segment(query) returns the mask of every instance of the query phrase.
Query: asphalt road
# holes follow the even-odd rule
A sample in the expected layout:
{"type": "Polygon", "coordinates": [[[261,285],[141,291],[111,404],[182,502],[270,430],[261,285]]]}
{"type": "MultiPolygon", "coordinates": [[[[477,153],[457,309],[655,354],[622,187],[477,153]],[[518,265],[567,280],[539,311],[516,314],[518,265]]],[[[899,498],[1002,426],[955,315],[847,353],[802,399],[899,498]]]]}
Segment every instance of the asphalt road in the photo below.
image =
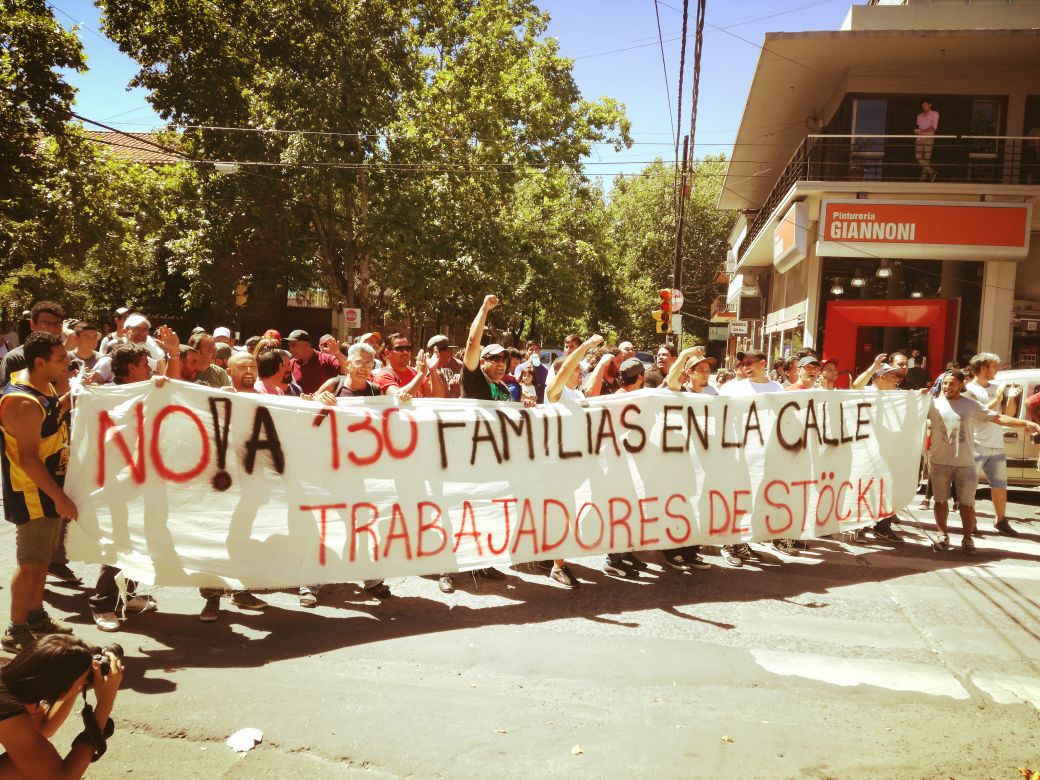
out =
{"type": "MultiPolygon", "coordinates": [[[[458,592],[443,596],[432,578],[391,580],[395,597],[380,604],[348,585],[327,589],[317,610],[301,609],[293,592],[267,594],[271,609],[253,614],[226,605],[219,622],[205,625],[196,618],[202,599],[186,588],[154,588],[161,611],[133,617],[119,634],[102,634],[91,623],[84,591],[49,584],[47,599],[53,613],[75,623],[78,635],[99,644],[117,640],[126,648],[128,672],[114,712],[117,729],[107,753],[87,777],[182,778],[512,777],[967,778],[1018,778],[1018,767],[1040,768],[1040,493],[1013,491],[1010,517],[1019,519],[1020,540],[986,535],[975,557],[930,551],[931,515],[915,507],[898,527],[904,544],[816,541],[796,559],[767,554],[761,564],[734,570],[712,555],[713,570],[680,575],[660,568],[657,554],[646,554],[652,569],[636,582],[602,576],[597,558],[572,566],[583,587],[571,592],[550,584],[545,575],[510,571],[506,582],[479,583],[460,575],[458,592]],[[245,726],[263,730],[263,744],[240,756],[223,744],[231,733],[245,726]]],[[[2,523],[0,550],[9,571],[14,561],[13,528],[2,523]]],[[[79,730],[72,721],[57,736],[63,749],[79,730]]],[[[984,529],[992,523],[992,507],[985,499],[978,505],[984,529]]],[[[73,564],[92,583],[97,567],[73,564]]]]}

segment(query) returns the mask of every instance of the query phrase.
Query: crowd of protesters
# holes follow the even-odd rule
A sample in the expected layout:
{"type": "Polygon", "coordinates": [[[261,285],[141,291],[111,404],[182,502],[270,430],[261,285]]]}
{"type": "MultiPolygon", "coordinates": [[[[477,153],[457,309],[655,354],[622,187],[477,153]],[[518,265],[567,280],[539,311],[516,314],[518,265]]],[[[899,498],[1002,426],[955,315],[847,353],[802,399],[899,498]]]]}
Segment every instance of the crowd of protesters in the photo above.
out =
{"type": "MultiPolygon", "coordinates": [[[[522,350],[483,341],[487,318],[499,300],[489,294],[472,321],[464,347],[453,346],[447,336],[435,335],[420,349],[406,333],[365,333],[348,344],[327,333],[315,339],[305,330],[267,331],[238,344],[229,327],[195,328],[184,341],[174,330],[123,308],[115,311],[115,328],[100,328],[91,322],[66,320],[61,305],[44,301],[32,307],[28,337],[13,344],[5,331],[0,396],[5,516],[17,526],[17,568],[11,588],[11,621],[2,638],[3,649],[16,653],[43,635],[71,633],[71,628],[49,616],[43,606],[44,584],[48,575],[68,584],[80,583],[65,554],[65,529],[78,510],[62,489],[67,454],[70,389],[74,382],[114,385],[174,379],[239,393],[288,396],[335,406],[340,398],[394,395],[403,403],[412,398],[468,398],[533,407],[643,389],[727,396],[837,388],[838,362],[807,348],[772,364],[764,351],[738,352],[732,370],[718,369],[716,360],[696,346],[679,351],[668,343],[659,346],[652,366],[641,362],[631,341],[608,346],[600,336],[567,335],[562,356],[545,366],[540,343],[529,340],[522,350]]],[[[910,386],[932,394],[929,441],[924,460],[930,475],[925,507],[933,500],[939,536],[932,546],[938,553],[949,549],[947,501],[952,497],[962,520],[962,552],[974,554],[973,536],[981,536],[973,511],[979,472],[987,478],[997,515],[992,531],[1007,536],[1019,535],[1006,518],[1007,476],[1001,427],[1022,427],[1040,433],[1040,392],[1026,397],[1021,388],[995,383],[1001,357],[982,352],[964,370],[952,365],[932,383],[923,355],[881,354],[850,386],[885,393],[910,386]],[[1028,407],[1024,420],[1018,416],[1020,402],[1028,407]]],[[[104,565],[88,603],[98,628],[116,632],[129,614],[156,610],[155,598],[138,593],[135,583],[121,579],[117,568],[104,565]]],[[[201,621],[217,621],[222,596],[241,609],[263,610],[268,603],[251,592],[202,589],[201,621]]],[[[682,572],[712,568],[695,545],[662,551],[664,566],[682,572]]],[[[602,570],[611,576],[633,580],[649,564],[629,551],[607,554],[602,570]]],[[[580,585],[564,559],[539,563],[553,582],[568,589],[580,585]]],[[[724,546],[720,554],[728,566],[738,567],[761,556],[747,543],[724,546]]],[[[890,516],[860,532],[888,542],[902,542],[890,516]]],[[[796,557],[802,542],[783,538],[770,541],[775,553],[796,557]]],[[[365,592],[379,600],[393,596],[383,580],[364,581],[365,592]]],[[[315,607],[321,590],[312,584],[299,587],[300,606],[315,607]]],[[[455,590],[454,572],[439,575],[439,588],[447,594],[455,590]]],[[[489,567],[472,573],[477,578],[504,579],[503,572],[489,567]]]]}

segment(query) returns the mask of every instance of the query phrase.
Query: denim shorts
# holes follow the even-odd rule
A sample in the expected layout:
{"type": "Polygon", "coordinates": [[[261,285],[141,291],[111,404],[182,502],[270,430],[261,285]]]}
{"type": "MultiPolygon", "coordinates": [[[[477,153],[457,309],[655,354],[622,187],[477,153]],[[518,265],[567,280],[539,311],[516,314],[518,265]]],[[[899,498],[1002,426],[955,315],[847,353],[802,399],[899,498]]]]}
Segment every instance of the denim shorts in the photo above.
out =
{"type": "Polygon", "coordinates": [[[956,485],[956,498],[962,506],[973,506],[975,501],[975,492],[978,485],[978,477],[975,468],[968,466],[957,466],[931,463],[931,479],[934,501],[945,504],[951,496],[951,487],[956,485]]]}
{"type": "Polygon", "coordinates": [[[984,474],[988,483],[991,488],[1007,488],[1006,454],[1004,448],[976,447],[976,453],[975,460],[979,476],[984,474]]]}

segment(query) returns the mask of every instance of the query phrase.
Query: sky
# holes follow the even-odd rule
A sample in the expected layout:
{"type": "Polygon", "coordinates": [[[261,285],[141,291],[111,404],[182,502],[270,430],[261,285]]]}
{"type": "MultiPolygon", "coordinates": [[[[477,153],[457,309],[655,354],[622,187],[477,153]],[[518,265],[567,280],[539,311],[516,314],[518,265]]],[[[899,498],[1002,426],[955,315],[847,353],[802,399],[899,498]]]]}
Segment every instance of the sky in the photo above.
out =
{"type": "MultiPolygon", "coordinates": [[[[609,95],[625,104],[635,145],[619,154],[609,145],[597,146],[586,160],[586,174],[609,177],[616,173],[634,173],[657,156],[672,159],[682,24],[682,0],[658,0],[665,64],[659,42],[654,0],[543,0],[538,4],[551,15],[548,35],[558,39],[562,55],[574,58],[574,78],[587,100],[609,95]]],[[[765,33],[772,31],[838,30],[853,0],[709,0],[704,34],[695,156],[729,152],[736,134],[765,33]]],[[[100,32],[99,10],[88,0],[47,0],[59,22],[68,28],[80,22],[79,36],[87,54],[89,72],[67,76],[78,91],[75,110],[80,114],[126,131],[147,131],[163,124],[147,104],[145,91],[127,88],[137,65],[100,32]]],[[[692,32],[696,3],[691,0],[682,132],[688,132],[693,53],[692,32]]]]}

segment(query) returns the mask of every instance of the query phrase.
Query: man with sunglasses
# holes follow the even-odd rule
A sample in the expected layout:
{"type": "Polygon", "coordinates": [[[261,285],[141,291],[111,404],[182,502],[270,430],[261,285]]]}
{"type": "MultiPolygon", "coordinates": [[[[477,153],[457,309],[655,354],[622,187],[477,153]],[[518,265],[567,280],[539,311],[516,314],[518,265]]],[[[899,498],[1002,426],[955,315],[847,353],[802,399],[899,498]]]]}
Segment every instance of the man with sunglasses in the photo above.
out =
{"type": "Polygon", "coordinates": [[[410,366],[412,346],[408,337],[400,333],[393,333],[388,338],[383,353],[385,367],[373,373],[372,380],[385,395],[397,395],[411,397],[428,397],[442,398],[446,396],[446,385],[439,371],[438,355],[428,355],[421,349],[417,355],[414,368],[410,366]]]}

